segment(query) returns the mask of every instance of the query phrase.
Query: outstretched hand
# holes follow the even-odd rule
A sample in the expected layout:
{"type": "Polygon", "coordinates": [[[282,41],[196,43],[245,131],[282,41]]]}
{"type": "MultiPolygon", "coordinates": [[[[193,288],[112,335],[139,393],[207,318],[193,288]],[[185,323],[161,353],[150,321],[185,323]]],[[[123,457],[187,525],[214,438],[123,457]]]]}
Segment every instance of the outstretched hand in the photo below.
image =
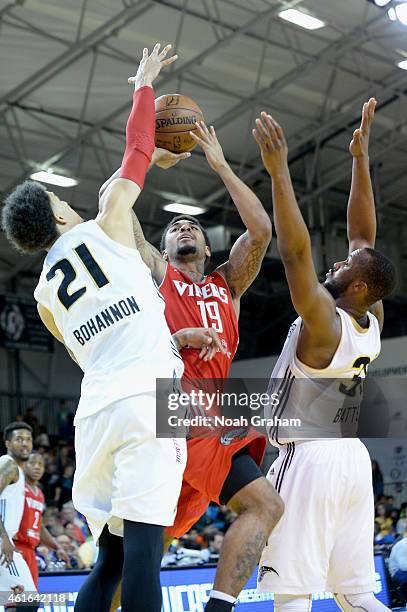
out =
{"type": "Polygon", "coordinates": [[[224,156],[222,148],[217,138],[214,127],[211,125],[209,130],[204,121],[200,121],[195,123],[197,130],[196,132],[189,132],[194,141],[202,147],[209,165],[215,172],[219,172],[223,168],[227,168],[228,165],[224,156]]]}
{"type": "Polygon", "coordinates": [[[172,46],[171,44],[166,45],[160,53],[161,44],[157,43],[150,55],[147,48],[143,48],[143,55],[136,75],[128,78],[128,83],[134,83],[136,89],[143,86],[152,84],[159,74],[162,68],[172,64],[178,57],[178,55],[174,55],[166,59],[166,57],[172,46]]]}
{"type": "Polygon", "coordinates": [[[364,103],[362,111],[362,118],[360,127],[354,131],[352,140],[349,146],[349,151],[353,157],[368,156],[370,133],[371,126],[373,122],[376,108],[377,102],[373,97],[368,102],[364,103]]]}
{"type": "Polygon", "coordinates": [[[162,148],[158,148],[156,147],[154,151],[152,156],[151,165],[155,165],[164,170],[168,169],[176,165],[181,161],[190,157],[192,153],[188,152],[182,153],[177,154],[162,148]]]}
{"type": "Polygon", "coordinates": [[[261,117],[256,119],[256,128],[252,130],[253,136],[260,148],[261,155],[265,168],[271,176],[280,170],[286,168],[287,164],[288,149],[283,130],[279,124],[273,118],[270,114],[262,112],[261,117]]]}

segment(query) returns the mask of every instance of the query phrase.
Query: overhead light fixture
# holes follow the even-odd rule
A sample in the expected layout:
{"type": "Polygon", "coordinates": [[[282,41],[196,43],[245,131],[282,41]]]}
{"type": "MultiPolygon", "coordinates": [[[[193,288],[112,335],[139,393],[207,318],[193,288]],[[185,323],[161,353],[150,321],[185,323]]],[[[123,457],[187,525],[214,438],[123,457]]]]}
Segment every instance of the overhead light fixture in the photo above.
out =
{"type": "Polygon", "coordinates": [[[323,27],[327,24],[319,19],[309,14],[304,12],[297,9],[292,8],[281,11],[278,15],[282,19],[288,21],[303,28],[310,30],[315,30],[323,27]]]}
{"type": "Polygon", "coordinates": [[[384,7],[385,6],[391,2],[391,0],[374,0],[375,4],[380,7],[384,7]]]}
{"type": "Polygon", "coordinates": [[[176,202],[172,202],[163,206],[163,210],[170,212],[195,216],[195,215],[199,215],[205,213],[207,209],[203,207],[184,204],[176,202]]]}
{"type": "Polygon", "coordinates": [[[403,2],[405,3],[400,4],[395,7],[395,11],[397,19],[404,25],[407,25],[407,2],[403,2]]]}
{"type": "Polygon", "coordinates": [[[41,182],[66,188],[76,186],[79,181],[73,178],[58,174],[54,173],[52,169],[48,169],[48,171],[38,171],[32,174],[30,178],[41,182]]]}
{"type": "Polygon", "coordinates": [[[392,21],[396,21],[397,19],[397,17],[395,9],[393,7],[389,9],[388,12],[389,19],[392,21]]]}
{"type": "Polygon", "coordinates": [[[402,70],[407,70],[407,59],[402,61],[401,61],[397,64],[399,68],[404,69],[402,70]]]}

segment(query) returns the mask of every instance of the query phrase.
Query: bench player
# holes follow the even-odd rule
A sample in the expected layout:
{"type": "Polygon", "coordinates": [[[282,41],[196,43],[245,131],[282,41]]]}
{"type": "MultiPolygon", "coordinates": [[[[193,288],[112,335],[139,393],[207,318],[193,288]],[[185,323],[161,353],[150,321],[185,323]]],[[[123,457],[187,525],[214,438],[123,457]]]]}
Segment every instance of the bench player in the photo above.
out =
{"type": "Polygon", "coordinates": [[[24,506],[24,496],[25,482],[23,468],[33,448],[32,429],[28,424],[20,421],[11,423],[5,428],[3,433],[7,450],[7,454],[0,457],[0,528],[1,546],[0,569],[0,592],[10,591],[19,592],[23,590],[27,592],[35,592],[36,588],[28,566],[22,555],[16,549],[12,541],[18,531],[23,514],[24,506]]]}
{"type": "MultiPolygon", "coordinates": [[[[233,246],[228,261],[206,276],[204,270],[206,260],[210,257],[210,245],[205,231],[195,218],[182,215],[174,218],[164,230],[161,243],[161,253],[146,241],[141,228],[135,218],[135,237],[142,257],[150,268],[166,302],[165,315],[171,331],[175,335],[183,326],[202,327],[216,331],[224,347],[209,361],[205,361],[206,348],[186,346],[181,351],[185,368],[184,380],[208,378],[225,379],[238,345],[238,323],[240,298],[256,278],[271,238],[271,222],[259,199],[233,172],[227,163],[213,128],[209,129],[202,123],[197,125],[198,135],[191,134],[204,150],[209,165],[222,179],[247,229],[233,246]]],[[[265,448],[265,437],[255,432],[243,439],[232,439],[225,437],[194,437],[188,440],[188,459],[174,525],[166,530],[166,547],[173,537],[179,537],[189,530],[205,511],[210,501],[226,505],[239,516],[226,533],[219,562],[213,591],[205,608],[206,612],[230,612],[238,595],[254,570],[268,536],[282,514],[282,503],[274,488],[269,485],[260,470],[265,448]]]]}
{"type": "Polygon", "coordinates": [[[109,610],[113,593],[119,580],[123,576],[123,612],[161,612],[160,566],[164,525],[172,525],[186,460],[185,440],[157,439],[155,435],[155,378],[174,378],[182,374],[183,364],[164,319],[164,304],[136,247],[132,227],[131,210],[141,191],[154,148],[154,95],[152,84],[162,68],[175,60],[176,56],[166,59],[170,46],[162,49],[158,43],[151,54],[145,49],[136,76],[131,78],[135,86],[132,110],[127,123],[125,152],[119,178],[113,181],[100,200],[97,219],[86,222],[65,202],[36,183],[28,182],[21,185],[7,198],[3,213],[3,225],[7,236],[15,246],[28,253],[48,251],[35,293],[41,318],[50,331],[64,344],[84,371],[80,400],[75,419],[76,431],[76,469],[73,491],[74,506],[86,517],[94,538],[99,544],[98,562],[79,593],[75,607],[76,612],[101,612],[109,610]]]}
{"type": "Polygon", "coordinates": [[[23,513],[19,529],[13,540],[16,547],[23,557],[29,568],[36,587],[38,590],[38,566],[35,551],[36,547],[41,543],[47,546],[50,550],[54,550],[59,559],[69,565],[69,558],[43,524],[42,519],[43,513],[45,509],[45,499],[39,483],[44,473],[45,466],[44,459],[40,452],[36,451],[32,451],[24,465],[25,483],[25,500],[23,513]]]}
{"type": "MultiPolygon", "coordinates": [[[[279,491],[285,503],[284,516],[271,536],[262,556],[258,580],[259,590],[274,592],[276,612],[309,612],[313,592],[331,591],[343,611],[380,612],[386,608],[374,595],[375,582],[373,544],[374,508],[370,459],[366,447],[356,438],[327,438],[321,424],[325,419],[330,405],[319,391],[323,384],[344,398],[350,395],[365,376],[368,365],[379,355],[383,315],[382,299],[391,293],[395,285],[395,270],[393,264],[375,249],[376,225],[374,198],[370,179],[368,150],[370,131],[377,101],[371,99],[364,105],[361,126],[354,133],[350,148],[353,159],[352,183],[347,214],[349,253],[347,259],[334,264],[323,284],[319,284],[312,258],[310,237],[295,197],[287,162],[287,147],[282,129],[272,117],[264,113],[257,119],[254,136],[259,145],[264,165],[272,179],[274,218],[280,254],[283,262],[293,304],[299,316],[291,327],[282,352],[272,373],[271,387],[280,392],[280,402],[276,409],[281,419],[285,407],[307,418],[314,414],[314,439],[286,439],[273,429],[270,433],[271,442],[280,447],[280,454],[267,475],[279,491]],[[299,385],[292,384],[297,379],[308,379],[299,385]]],[[[331,430],[337,414],[332,410],[330,417],[331,430]]]]}

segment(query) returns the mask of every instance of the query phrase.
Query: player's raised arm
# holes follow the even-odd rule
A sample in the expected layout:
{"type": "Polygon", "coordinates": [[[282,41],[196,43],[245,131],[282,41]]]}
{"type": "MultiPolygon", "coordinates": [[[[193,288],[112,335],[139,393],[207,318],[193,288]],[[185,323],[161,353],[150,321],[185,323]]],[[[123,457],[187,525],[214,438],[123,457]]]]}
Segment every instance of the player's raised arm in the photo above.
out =
{"type": "MultiPolygon", "coordinates": [[[[160,252],[151,244],[146,240],[140,223],[134,211],[132,211],[133,234],[136,245],[144,262],[151,270],[154,280],[160,285],[162,281],[165,273],[166,264],[160,252]]],[[[153,166],[157,166],[162,169],[166,170],[174,166],[182,160],[186,159],[192,155],[188,152],[177,154],[161,148],[156,147],[153,153],[151,161],[148,168],[148,172],[153,166]]],[[[104,194],[113,181],[120,177],[121,169],[120,167],[101,187],[99,191],[99,201],[104,195],[104,194]]]]}
{"type": "Polygon", "coordinates": [[[325,288],[319,283],[312,258],[311,239],[297,202],[292,184],[288,166],[288,150],[283,130],[270,115],[262,113],[260,118],[256,120],[256,128],[253,135],[260,148],[263,163],[272,180],[272,187],[274,220],[279,250],[284,266],[294,308],[302,318],[305,330],[311,333],[313,342],[323,346],[331,346],[338,342],[340,335],[340,329],[336,320],[336,309],[334,300],[325,288]]]}
{"type": "Polygon", "coordinates": [[[271,239],[272,231],[271,221],[258,198],[253,192],[233,171],[225,159],[221,146],[218,140],[213,125],[209,130],[203,121],[197,124],[197,133],[190,132],[192,138],[202,147],[209,165],[221,178],[231,197],[247,230],[236,242],[231,249],[228,261],[220,266],[218,270],[225,278],[228,283],[232,296],[235,301],[248,289],[260,271],[261,264],[271,239]]]}
{"type": "Polygon", "coordinates": [[[367,247],[374,248],[376,237],[376,216],[374,196],[371,180],[369,162],[369,143],[371,126],[373,122],[376,105],[376,100],[372,98],[363,105],[361,125],[354,131],[349,150],[353,158],[351,190],[348,203],[347,218],[347,229],[350,253],[357,249],[367,247]]]}
{"type": "Polygon", "coordinates": [[[134,241],[131,230],[132,226],[130,212],[143,187],[146,173],[153,155],[155,126],[154,117],[154,93],[152,87],[153,82],[163,68],[176,60],[177,56],[165,59],[172,45],[167,45],[160,53],[160,45],[156,44],[151,54],[145,49],[136,76],[129,78],[129,82],[134,83],[135,89],[132,109],[126,126],[126,147],[120,171],[120,177],[112,181],[104,192],[99,202],[99,213],[96,220],[110,237],[128,246],[134,246],[134,241]]]}
{"type": "MultiPolygon", "coordinates": [[[[0,496],[6,487],[18,481],[19,477],[19,472],[17,464],[10,456],[4,456],[0,462],[0,496]]],[[[3,521],[0,516],[0,535],[1,545],[0,564],[8,566],[13,560],[13,554],[16,550],[6,531],[3,521]]]]}
{"type": "MultiPolygon", "coordinates": [[[[361,125],[354,131],[349,150],[353,158],[352,171],[352,180],[347,212],[347,228],[349,247],[349,254],[360,248],[370,247],[374,249],[376,238],[376,215],[375,204],[370,172],[369,157],[369,150],[370,132],[374,117],[376,105],[376,100],[372,98],[363,105],[361,125]]],[[[373,305],[370,309],[378,319],[380,328],[382,331],[384,319],[383,305],[381,301],[373,305]]]]}

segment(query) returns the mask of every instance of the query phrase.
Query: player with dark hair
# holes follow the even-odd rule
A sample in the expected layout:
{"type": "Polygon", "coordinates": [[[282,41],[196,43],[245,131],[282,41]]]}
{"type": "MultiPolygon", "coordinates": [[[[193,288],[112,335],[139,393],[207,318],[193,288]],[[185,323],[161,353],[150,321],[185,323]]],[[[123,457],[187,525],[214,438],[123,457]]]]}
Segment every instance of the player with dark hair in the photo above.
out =
{"type": "Polygon", "coordinates": [[[8,424],[3,432],[7,453],[0,458],[0,531],[1,545],[0,568],[0,591],[37,591],[29,569],[22,555],[18,552],[13,543],[13,539],[19,529],[24,509],[24,498],[25,482],[23,468],[33,448],[32,429],[27,423],[20,421],[8,424]]]}
{"type": "Polygon", "coordinates": [[[376,224],[374,197],[370,178],[368,148],[376,101],[371,99],[363,107],[361,126],[354,133],[350,148],[353,159],[352,182],[347,214],[349,251],[346,259],[333,265],[323,284],[319,283],[313,262],[310,237],[296,200],[290,177],[287,158],[288,152],[283,130],[271,116],[263,112],[256,122],[255,139],[259,145],[264,165],[272,180],[273,208],[279,250],[284,266],[293,304],[299,316],[291,327],[282,352],[273,370],[270,391],[279,395],[280,401],[270,415],[282,417],[290,411],[309,420],[313,426],[311,434],[300,439],[283,435],[275,428],[270,429],[270,441],[281,450],[278,457],[267,476],[277,488],[285,502],[285,513],[264,550],[259,570],[258,585],[260,590],[274,592],[276,612],[310,612],[313,592],[332,591],[339,607],[346,612],[357,610],[380,612],[387,608],[374,597],[375,581],[373,546],[374,506],[370,459],[366,448],[359,439],[341,437],[342,417],[338,418],[336,407],[350,401],[352,406],[360,404],[361,384],[369,365],[380,354],[380,335],[383,325],[383,299],[393,291],[396,280],[395,267],[385,256],[375,250],[376,224]],[[323,425],[329,422],[334,437],[327,435],[323,425]],[[319,388],[324,386],[327,393],[319,393],[319,388]]]}
{"type": "MultiPolygon", "coordinates": [[[[228,261],[205,275],[205,266],[211,255],[209,240],[205,231],[195,217],[179,214],[167,225],[162,235],[160,252],[145,240],[140,224],[134,218],[134,228],[137,245],[144,260],[151,270],[166,303],[165,314],[170,330],[178,340],[185,367],[183,386],[197,379],[226,379],[238,344],[238,321],[241,297],[257,277],[271,237],[271,222],[259,199],[234,173],[226,161],[213,127],[208,129],[203,122],[197,125],[197,135],[190,133],[204,151],[209,165],[223,181],[247,229],[232,247],[228,261]],[[213,344],[190,344],[181,330],[186,325],[205,329],[219,337],[222,345],[208,361],[207,354],[213,344]]],[[[226,435],[193,435],[188,441],[188,458],[174,525],[166,530],[165,548],[173,537],[183,536],[205,511],[210,501],[229,506],[238,516],[226,534],[210,599],[205,608],[206,612],[230,612],[241,590],[254,570],[269,534],[280,518],[283,510],[283,505],[275,490],[266,480],[259,467],[263,459],[266,443],[265,437],[258,432],[244,433],[240,430],[226,435]]]]}
{"type": "Polygon", "coordinates": [[[35,553],[36,547],[41,543],[48,547],[50,550],[54,550],[58,558],[69,565],[69,558],[65,552],[59,545],[43,524],[42,520],[42,516],[45,509],[45,499],[39,483],[44,473],[45,467],[44,457],[39,451],[32,451],[24,465],[25,483],[25,500],[23,513],[19,529],[13,540],[17,549],[22,555],[28,566],[37,589],[38,589],[38,566],[35,553]]]}
{"type": "MultiPolygon", "coordinates": [[[[129,79],[134,85],[133,106],[126,126],[126,147],[119,177],[112,181],[99,200],[99,212],[96,219],[86,222],[65,202],[36,184],[26,183],[15,190],[8,198],[2,213],[3,226],[10,241],[24,252],[48,251],[35,295],[41,319],[54,336],[63,343],[84,372],[79,405],[75,418],[76,469],[73,488],[73,504],[86,518],[99,549],[97,563],[79,593],[75,607],[76,612],[101,612],[109,610],[113,593],[119,580],[123,578],[123,612],[160,612],[162,596],[159,577],[164,527],[172,524],[186,460],[185,440],[157,438],[155,434],[155,387],[157,378],[177,378],[182,374],[183,364],[165,321],[164,304],[137,249],[133,233],[131,210],[143,187],[146,173],[153,156],[155,131],[153,82],[163,68],[176,60],[177,56],[166,59],[171,44],[161,51],[158,43],[150,55],[145,48],[136,76],[129,79]]],[[[176,156],[168,162],[172,166],[180,157],[176,156]]]]}

